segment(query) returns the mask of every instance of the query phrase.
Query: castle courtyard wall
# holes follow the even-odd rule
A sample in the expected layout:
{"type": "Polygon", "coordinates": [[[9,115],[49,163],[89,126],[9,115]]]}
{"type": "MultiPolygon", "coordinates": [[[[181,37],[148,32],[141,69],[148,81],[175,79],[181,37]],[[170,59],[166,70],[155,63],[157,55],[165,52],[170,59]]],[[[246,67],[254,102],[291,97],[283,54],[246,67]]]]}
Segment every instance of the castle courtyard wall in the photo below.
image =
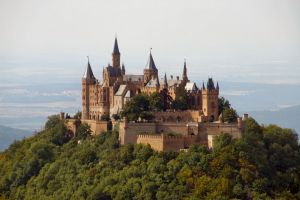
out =
{"type": "Polygon", "coordinates": [[[213,139],[218,135],[222,133],[226,133],[230,134],[234,138],[240,138],[242,134],[242,130],[237,123],[232,124],[220,123],[165,123],[161,122],[149,123],[135,123],[131,122],[129,123],[121,122],[119,132],[119,140],[122,145],[130,143],[133,144],[139,143],[148,144],[154,149],[158,151],[178,151],[181,149],[185,149],[192,145],[199,144],[208,145],[210,149],[213,145],[213,139]],[[169,133],[178,133],[174,136],[166,135],[169,133]],[[192,130],[193,134],[190,133],[192,130]]]}
{"type": "Polygon", "coordinates": [[[109,127],[109,122],[105,121],[91,120],[82,120],[82,123],[85,123],[89,125],[91,129],[92,133],[92,135],[98,135],[102,133],[103,132],[104,132],[108,131],[109,127]]]}
{"type": "Polygon", "coordinates": [[[157,151],[164,151],[163,136],[159,134],[152,135],[146,134],[139,134],[141,135],[137,135],[137,144],[144,144],[148,145],[148,143],[151,147],[153,149],[157,151]]]}

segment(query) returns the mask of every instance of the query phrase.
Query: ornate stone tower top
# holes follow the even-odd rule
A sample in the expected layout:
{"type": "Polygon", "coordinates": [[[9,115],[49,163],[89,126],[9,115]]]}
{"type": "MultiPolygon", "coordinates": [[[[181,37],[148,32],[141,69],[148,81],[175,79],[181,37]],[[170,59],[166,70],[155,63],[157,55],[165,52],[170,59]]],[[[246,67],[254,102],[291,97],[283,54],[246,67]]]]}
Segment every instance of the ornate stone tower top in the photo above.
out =
{"type": "Polygon", "coordinates": [[[206,89],[203,82],[202,93],[202,108],[205,115],[206,116],[208,117],[209,121],[213,121],[218,120],[219,115],[218,114],[218,102],[219,90],[219,86],[217,82],[217,87],[215,87],[214,82],[212,78],[208,78],[206,89]]]}
{"type": "Polygon", "coordinates": [[[117,38],[115,38],[114,46],[112,56],[112,66],[115,67],[120,67],[120,54],[118,44],[117,38]]]}
{"type": "Polygon", "coordinates": [[[149,56],[148,61],[144,70],[144,83],[146,83],[153,78],[157,78],[158,80],[158,71],[155,64],[151,51],[151,50],[150,48],[150,52],[149,56]]]}

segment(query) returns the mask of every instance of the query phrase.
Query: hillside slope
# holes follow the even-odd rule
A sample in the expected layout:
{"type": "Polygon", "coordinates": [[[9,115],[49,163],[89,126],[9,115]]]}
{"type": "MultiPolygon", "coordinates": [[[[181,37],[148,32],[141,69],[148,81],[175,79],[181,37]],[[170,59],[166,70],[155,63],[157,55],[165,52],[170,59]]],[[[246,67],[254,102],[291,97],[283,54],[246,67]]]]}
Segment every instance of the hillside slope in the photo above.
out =
{"type": "Polygon", "coordinates": [[[233,139],[227,134],[220,135],[215,141],[213,151],[204,146],[194,146],[186,152],[155,152],[149,146],[141,145],[131,145],[119,146],[117,131],[103,133],[99,136],[91,137],[91,132],[88,126],[83,124],[79,126],[75,137],[71,138],[66,135],[66,129],[63,122],[57,117],[52,117],[45,125],[45,130],[27,139],[12,144],[7,150],[0,154],[0,199],[23,199],[27,200],[38,199],[86,199],[90,200],[113,199],[141,199],[145,200],[160,199],[260,199],[300,199],[300,147],[296,136],[290,129],[283,129],[277,126],[260,127],[253,119],[248,119],[246,132],[240,140],[233,139]]]}

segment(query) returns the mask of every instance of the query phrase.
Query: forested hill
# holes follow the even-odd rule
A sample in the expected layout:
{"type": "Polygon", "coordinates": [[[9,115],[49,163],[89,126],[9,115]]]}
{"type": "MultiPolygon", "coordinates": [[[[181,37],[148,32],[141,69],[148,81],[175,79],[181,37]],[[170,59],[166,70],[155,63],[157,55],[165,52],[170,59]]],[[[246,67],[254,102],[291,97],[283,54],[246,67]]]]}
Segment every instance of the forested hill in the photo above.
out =
{"type": "Polygon", "coordinates": [[[210,151],[205,146],[193,146],[189,151],[177,153],[172,152],[164,153],[154,152],[149,146],[139,145],[131,145],[119,146],[117,141],[118,135],[117,131],[108,132],[96,137],[91,137],[89,127],[81,124],[74,138],[68,138],[64,124],[56,117],[50,117],[44,130],[34,136],[12,144],[7,150],[0,154],[0,199],[23,199],[32,200],[39,199],[43,200],[56,199],[64,200],[77,199],[168,199],[172,200],[183,199],[300,199],[300,150],[297,135],[288,129],[283,129],[274,125],[263,127],[259,126],[253,119],[248,119],[246,132],[241,139],[235,140],[225,133],[216,139],[214,151],[210,151]]]}

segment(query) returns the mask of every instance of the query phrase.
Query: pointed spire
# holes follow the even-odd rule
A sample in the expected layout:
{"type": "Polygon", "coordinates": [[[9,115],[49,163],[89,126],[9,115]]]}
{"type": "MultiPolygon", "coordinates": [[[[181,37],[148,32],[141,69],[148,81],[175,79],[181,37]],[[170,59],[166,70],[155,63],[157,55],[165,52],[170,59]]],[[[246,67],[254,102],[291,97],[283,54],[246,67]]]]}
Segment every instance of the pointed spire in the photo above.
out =
{"type": "Polygon", "coordinates": [[[87,55],[88,60],[87,67],[85,72],[83,78],[88,79],[95,79],[94,74],[93,74],[91,66],[90,65],[89,58],[87,55]]]}
{"type": "Polygon", "coordinates": [[[150,49],[150,53],[148,61],[146,65],[146,69],[150,69],[157,70],[157,69],[154,62],[151,51],[152,49],[151,47],[150,49]]]}
{"type": "Polygon", "coordinates": [[[164,81],[164,88],[168,88],[167,76],[165,72],[164,81]]]}
{"type": "Polygon", "coordinates": [[[114,54],[120,55],[118,44],[117,37],[115,37],[114,47],[113,51],[113,55],[114,54]]]}
{"type": "Polygon", "coordinates": [[[217,81],[216,89],[219,90],[219,85],[217,81]]]}
{"type": "Polygon", "coordinates": [[[156,87],[160,87],[159,78],[158,77],[154,78],[156,79],[156,87]]]}
{"type": "Polygon", "coordinates": [[[184,65],[182,79],[184,80],[188,80],[187,73],[186,60],[185,58],[184,60],[184,65]]]}
{"type": "Polygon", "coordinates": [[[122,75],[125,75],[125,66],[123,62],[122,67],[121,71],[122,69],[122,75]]]}
{"type": "Polygon", "coordinates": [[[203,82],[202,89],[205,90],[205,85],[203,80],[203,82]]]}

